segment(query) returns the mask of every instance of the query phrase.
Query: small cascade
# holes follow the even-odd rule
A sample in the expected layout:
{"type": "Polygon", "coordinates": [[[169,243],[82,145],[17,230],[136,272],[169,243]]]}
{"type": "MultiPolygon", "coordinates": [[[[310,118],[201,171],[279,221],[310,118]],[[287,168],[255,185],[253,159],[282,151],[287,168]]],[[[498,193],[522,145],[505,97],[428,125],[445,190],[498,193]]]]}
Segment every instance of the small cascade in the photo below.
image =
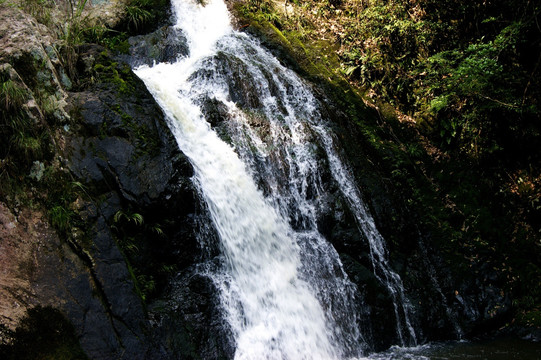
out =
{"type": "Polygon", "coordinates": [[[333,140],[330,134],[322,126],[317,126],[316,128],[322,139],[327,153],[329,157],[329,161],[334,179],[340,184],[340,189],[348,201],[357,221],[358,226],[360,230],[365,236],[369,243],[370,253],[371,259],[376,277],[386,286],[393,300],[394,311],[397,322],[397,333],[402,345],[413,346],[417,345],[417,339],[415,331],[410,320],[411,306],[406,296],[402,282],[399,275],[392,270],[388,260],[388,253],[385,245],[385,241],[377,229],[374,221],[368,210],[361,199],[359,191],[356,186],[349,171],[340,160],[338,155],[334,150],[333,140]]]}
{"type": "Polygon", "coordinates": [[[340,190],[356,219],[359,230],[368,241],[375,276],[388,289],[393,301],[397,332],[402,345],[415,345],[417,340],[411,321],[411,311],[400,277],[391,269],[384,240],[378,231],[345,164],[338,156],[332,134],[321,117],[318,103],[308,86],[296,74],[284,67],[254,39],[231,28],[227,8],[222,0],[207,0],[204,5],[194,0],[173,0],[176,25],[188,39],[189,55],[174,62],[139,67],[135,72],[143,80],[162,108],[180,148],[192,162],[195,172],[194,179],[207,205],[221,242],[222,267],[210,274],[220,292],[221,304],[235,341],[235,359],[333,359],[358,358],[368,350],[369,345],[362,329],[363,316],[368,312],[353,283],[349,281],[337,252],[318,230],[318,217],[326,208],[322,167],[332,174],[332,180],[340,190]],[[220,126],[228,130],[219,136],[217,130],[220,126]]]}

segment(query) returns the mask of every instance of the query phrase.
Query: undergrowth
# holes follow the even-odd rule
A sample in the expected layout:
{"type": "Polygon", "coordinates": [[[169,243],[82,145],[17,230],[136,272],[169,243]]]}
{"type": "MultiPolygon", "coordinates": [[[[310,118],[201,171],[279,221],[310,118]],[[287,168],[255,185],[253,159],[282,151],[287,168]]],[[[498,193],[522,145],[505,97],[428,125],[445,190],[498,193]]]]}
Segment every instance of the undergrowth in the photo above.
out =
{"type": "MultiPolygon", "coordinates": [[[[477,268],[488,262],[506,294],[513,299],[515,319],[519,322],[538,313],[541,296],[538,285],[541,280],[541,229],[537,220],[541,215],[541,177],[538,147],[539,139],[540,49],[538,21],[541,8],[531,2],[514,1],[475,3],[457,0],[420,2],[327,0],[274,2],[261,0],[245,0],[236,5],[240,28],[257,34],[270,49],[304,75],[327,88],[333,102],[348,116],[350,125],[355,124],[356,139],[346,146],[352,164],[364,166],[355,151],[359,144],[397,190],[395,196],[403,201],[405,208],[417,214],[419,227],[431,235],[431,245],[439,249],[453,270],[477,268]],[[378,116],[368,115],[362,105],[363,101],[377,108],[378,116]]],[[[406,244],[395,244],[395,248],[403,248],[406,244]]],[[[465,270],[463,276],[475,276],[465,270]]]]}

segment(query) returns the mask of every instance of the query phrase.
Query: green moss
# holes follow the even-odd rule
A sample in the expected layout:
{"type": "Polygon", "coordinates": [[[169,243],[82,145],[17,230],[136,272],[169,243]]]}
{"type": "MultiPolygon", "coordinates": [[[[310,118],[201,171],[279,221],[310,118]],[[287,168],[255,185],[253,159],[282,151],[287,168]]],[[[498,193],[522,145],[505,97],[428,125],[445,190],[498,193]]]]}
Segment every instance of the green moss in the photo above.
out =
{"type": "Polygon", "coordinates": [[[106,53],[99,56],[101,57],[100,61],[94,65],[93,69],[99,78],[101,82],[114,84],[117,88],[120,94],[128,96],[131,95],[135,95],[135,88],[134,79],[128,64],[115,62],[111,61],[109,55],[106,53]]]}
{"type": "Polygon", "coordinates": [[[125,112],[120,105],[116,104],[110,108],[121,117],[122,124],[132,131],[130,133],[132,142],[136,147],[136,155],[141,156],[145,155],[152,156],[158,155],[160,150],[160,140],[157,136],[156,132],[151,129],[148,124],[141,124],[133,120],[133,117],[125,112]]]}

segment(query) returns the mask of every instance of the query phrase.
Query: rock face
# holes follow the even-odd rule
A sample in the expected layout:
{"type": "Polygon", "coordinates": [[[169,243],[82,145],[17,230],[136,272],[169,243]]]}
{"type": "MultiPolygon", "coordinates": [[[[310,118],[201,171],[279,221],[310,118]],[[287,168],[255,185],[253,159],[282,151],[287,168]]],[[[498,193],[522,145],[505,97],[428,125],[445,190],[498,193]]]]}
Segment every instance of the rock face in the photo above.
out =
{"type": "MultiPolygon", "coordinates": [[[[95,85],[85,86],[78,92],[69,94],[74,108],[73,113],[77,120],[66,143],[67,165],[75,177],[92,191],[93,197],[105,199],[99,203],[83,204],[89,209],[84,212],[86,226],[90,229],[91,239],[90,252],[96,279],[100,284],[114,327],[110,336],[111,347],[105,351],[122,351],[125,358],[154,358],[159,354],[148,335],[149,326],[141,300],[135,289],[133,275],[126,262],[125,253],[121,252],[110,229],[115,214],[128,208],[141,215],[148,222],[168,220],[175,223],[165,236],[176,236],[184,224],[182,218],[193,210],[194,196],[189,179],[191,169],[185,158],[180,153],[165,124],[161,112],[144,86],[132,73],[126,64],[114,62],[102,47],[81,48],[80,69],[82,77],[96,76],[109,77],[95,85]]],[[[82,345],[90,354],[101,352],[88,347],[83,336],[82,345]]],[[[87,336],[97,348],[103,345],[94,336],[87,336]]],[[[94,324],[93,329],[100,329],[94,324]]]]}
{"type": "Polygon", "coordinates": [[[78,81],[73,84],[67,77],[47,29],[16,9],[1,7],[0,12],[0,65],[4,74],[26,91],[25,116],[31,117],[51,135],[53,154],[40,159],[33,176],[35,188],[28,188],[28,196],[35,199],[34,209],[18,195],[2,191],[0,202],[0,271],[1,327],[14,330],[26,310],[38,305],[58,308],[73,325],[82,347],[89,357],[95,359],[150,359],[169,358],[168,351],[152,334],[152,328],[143,301],[149,293],[155,297],[164,292],[167,276],[151,266],[172,267],[175,272],[193,265],[199,250],[194,233],[197,198],[191,183],[192,168],[177,146],[166,125],[163,114],[143,84],[120,59],[114,59],[105,49],[98,46],[81,47],[75,69],[78,81]],[[53,111],[45,111],[43,96],[53,111]],[[66,218],[54,217],[58,208],[66,218]],[[151,283],[152,291],[142,287],[151,283]],[[142,220],[132,225],[132,219],[142,220]],[[152,280],[157,273],[162,278],[152,280]]]}
{"type": "Polygon", "coordinates": [[[23,107],[28,114],[37,121],[43,121],[44,113],[37,105],[38,100],[47,102],[56,109],[58,118],[65,121],[69,118],[65,111],[67,95],[64,89],[71,87],[71,81],[67,76],[60,60],[60,55],[54,45],[53,37],[45,26],[39,23],[32,17],[15,8],[1,6],[0,11],[0,61],[4,75],[19,83],[24,84],[29,96],[28,101],[23,107]]]}
{"type": "MultiPolygon", "coordinates": [[[[34,19],[17,9],[3,6],[0,9],[0,74],[2,78],[2,86],[9,82],[15,85],[22,92],[21,117],[28,120],[32,127],[45,127],[45,115],[43,109],[37,104],[37,94],[44,94],[56,107],[57,118],[66,121],[69,117],[65,110],[67,95],[62,86],[62,78],[68,87],[70,83],[61,66],[59,55],[53,46],[53,41],[46,27],[37,23],[34,19]]],[[[48,226],[43,213],[32,213],[21,205],[19,200],[12,198],[11,210],[6,204],[7,196],[3,193],[0,215],[3,228],[0,239],[2,250],[2,268],[3,278],[1,290],[2,304],[2,323],[8,327],[13,329],[28,307],[38,303],[34,280],[39,262],[40,248],[59,244],[58,238],[48,226]]],[[[2,136],[10,135],[3,130],[8,127],[8,109],[2,108],[2,136]]],[[[2,159],[2,175],[6,173],[6,159],[2,159]]],[[[5,144],[11,140],[3,137],[1,141],[5,144]]],[[[7,104],[7,94],[2,93],[4,100],[7,104]]],[[[5,178],[2,177],[2,190],[5,185],[5,178]]]]}
{"type": "Polygon", "coordinates": [[[74,325],[81,344],[86,353],[93,358],[154,358],[157,350],[152,348],[144,335],[145,323],[145,316],[140,299],[136,295],[122,256],[115,247],[109,232],[101,223],[96,225],[96,242],[92,266],[56,234],[55,229],[51,228],[41,213],[25,209],[16,216],[2,204],[0,208],[2,220],[2,267],[3,279],[1,285],[2,307],[1,312],[3,324],[13,329],[28,309],[38,305],[58,308],[74,325]]]}

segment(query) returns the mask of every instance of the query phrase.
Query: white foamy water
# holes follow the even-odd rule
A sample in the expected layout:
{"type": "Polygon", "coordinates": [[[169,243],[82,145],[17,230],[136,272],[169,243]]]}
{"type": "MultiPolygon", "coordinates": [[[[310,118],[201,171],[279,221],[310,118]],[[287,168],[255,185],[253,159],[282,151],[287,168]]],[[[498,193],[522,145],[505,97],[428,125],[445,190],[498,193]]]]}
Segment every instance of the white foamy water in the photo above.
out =
{"type": "Polygon", "coordinates": [[[177,27],[182,29],[188,40],[190,55],[175,62],[141,67],[135,71],[143,80],[164,111],[180,148],[189,158],[195,169],[195,181],[208,206],[213,223],[219,234],[224,261],[223,270],[211,275],[219,289],[224,315],[234,335],[237,359],[330,359],[359,358],[366,348],[357,313],[362,306],[362,299],[357,299],[355,286],[348,280],[336,251],[319,232],[317,218],[325,205],[317,149],[312,141],[318,140],[323,146],[328,166],[357,219],[360,229],[368,239],[376,276],[387,285],[393,296],[397,320],[415,337],[409,322],[407,304],[399,276],[390,270],[383,241],[361,200],[351,177],[333,148],[332,136],[321,123],[317,102],[306,85],[249,37],[232,30],[227,9],[222,0],[207,0],[204,7],[193,0],[172,0],[177,27]],[[205,119],[200,104],[204,98],[218,100],[226,106],[231,132],[231,145],[220,139],[205,119]],[[255,104],[242,106],[233,100],[235,91],[231,86],[251,87],[248,92],[256,95],[258,100],[240,99],[255,104]],[[254,126],[256,119],[261,119],[262,124],[254,126]],[[264,186],[265,195],[257,186],[264,186]]]}
{"type": "MultiPolygon", "coordinates": [[[[195,169],[196,180],[209,207],[214,224],[219,233],[226,262],[224,274],[217,274],[217,279],[223,279],[221,285],[223,306],[236,339],[236,359],[328,359],[339,358],[341,352],[334,344],[324,311],[311,286],[299,276],[300,260],[300,248],[289,225],[257,188],[245,165],[231,147],[218,138],[206,122],[193,100],[201,89],[192,90],[189,78],[205,58],[215,53],[218,40],[233,36],[225,6],[222,1],[209,1],[205,8],[188,1],[177,1],[174,6],[178,25],[189,38],[190,56],[172,64],[163,63],[150,67],[139,68],[136,72],[144,81],[166,113],[180,148],[190,159],[195,169]]],[[[225,97],[221,84],[207,84],[205,91],[214,91],[217,96],[225,97]]]]}

